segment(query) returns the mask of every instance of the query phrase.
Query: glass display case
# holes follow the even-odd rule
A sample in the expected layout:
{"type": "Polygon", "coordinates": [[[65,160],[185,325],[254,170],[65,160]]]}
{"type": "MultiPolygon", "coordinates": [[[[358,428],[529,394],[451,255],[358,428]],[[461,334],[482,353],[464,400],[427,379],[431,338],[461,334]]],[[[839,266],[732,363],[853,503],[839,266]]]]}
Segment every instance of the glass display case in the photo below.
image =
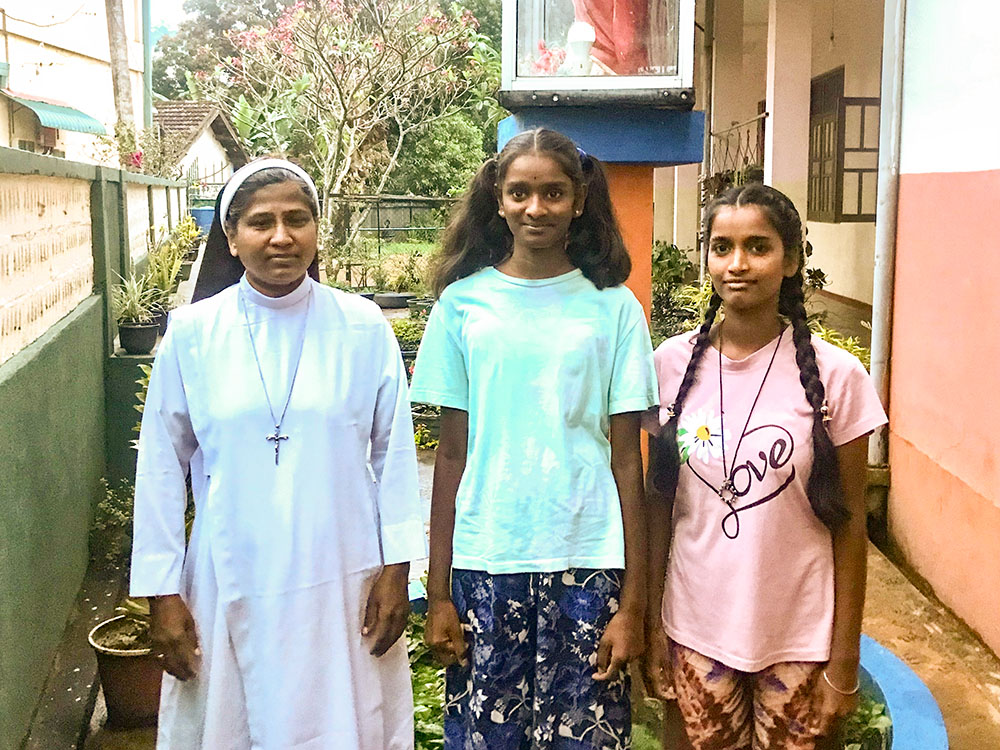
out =
{"type": "Polygon", "coordinates": [[[627,103],[690,108],[694,102],[693,89],[694,0],[503,0],[503,73],[500,99],[509,107],[627,103]]]}

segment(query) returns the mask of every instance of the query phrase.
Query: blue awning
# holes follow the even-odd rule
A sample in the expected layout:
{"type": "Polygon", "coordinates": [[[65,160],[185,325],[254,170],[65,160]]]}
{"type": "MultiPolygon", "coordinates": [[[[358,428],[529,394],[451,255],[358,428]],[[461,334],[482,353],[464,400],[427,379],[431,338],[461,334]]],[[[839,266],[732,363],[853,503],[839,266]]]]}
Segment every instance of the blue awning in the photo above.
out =
{"type": "Polygon", "coordinates": [[[104,126],[96,119],[72,107],[54,103],[25,98],[3,91],[4,95],[19,104],[33,111],[38,118],[42,126],[65,130],[102,135],[107,134],[104,126]]]}

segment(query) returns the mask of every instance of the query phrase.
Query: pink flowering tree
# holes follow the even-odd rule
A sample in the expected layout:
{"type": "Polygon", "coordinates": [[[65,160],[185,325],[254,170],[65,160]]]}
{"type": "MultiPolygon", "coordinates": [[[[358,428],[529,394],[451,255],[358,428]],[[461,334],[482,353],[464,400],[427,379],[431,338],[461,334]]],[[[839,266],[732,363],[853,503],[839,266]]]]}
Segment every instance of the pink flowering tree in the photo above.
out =
{"type": "MultiPolygon", "coordinates": [[[[337,192],[376,193],[383,191],[407,138],[419,127],[452,114],[465,105],[491,74],[481,62],[487,42],[478,32],[478,23],[471,13],[453,4],[445,11],[437,0],[303,0],[285,9],[273,25],[232,32],[229,37],[238,54],[221,62],[219,74],[205,84],[209,94],[221,101],[231,114],[239,132],[253,155],[277,151],[298,158],[316,179],[326,207],[326,217],[336,233],[338,218],[328,196],[337,192]]],[[[353,228],[340,222],[340,241],[349,240],[353,228]]]]}

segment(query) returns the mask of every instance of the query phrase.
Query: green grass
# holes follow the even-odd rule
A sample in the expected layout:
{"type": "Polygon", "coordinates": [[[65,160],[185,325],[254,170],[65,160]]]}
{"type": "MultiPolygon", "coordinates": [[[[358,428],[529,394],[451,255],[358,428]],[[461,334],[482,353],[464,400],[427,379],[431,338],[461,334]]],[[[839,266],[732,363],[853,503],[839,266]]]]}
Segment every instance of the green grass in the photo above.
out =
{"type": "Polygon", "coordinates": [[[632,750],[661,750],[661,744],[657,735],[649,728],[642,724],[634,723],[632,729],[632,750]]]}
{"type": "MultiPolygon", "coordinates": [[[[420,242],[416,241],[408,242],[395,242],[383,241],[381,244],[381,255],[392,255],[404,253],[417,252],[423,255],[428,255],[435,249],[436,245],[432,242],[420,242]]],[[[366,238],[365,243],[371,253],[375,254],[379,252],[379,247],[375,240],[371,238],[366,238]]]]}

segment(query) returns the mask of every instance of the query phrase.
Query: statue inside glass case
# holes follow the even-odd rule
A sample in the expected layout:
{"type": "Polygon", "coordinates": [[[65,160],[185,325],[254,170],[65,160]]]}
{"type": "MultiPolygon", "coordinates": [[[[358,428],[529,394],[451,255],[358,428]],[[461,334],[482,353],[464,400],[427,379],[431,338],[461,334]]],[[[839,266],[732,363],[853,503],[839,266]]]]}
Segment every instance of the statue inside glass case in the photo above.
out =
{"type": "Polygon", "coordinates": [[[546,3],[541,0],[518,0],[518,62],[520,75],[544,77],[553,76],[621,76],[674,75],[677,69],[677,0],[576,0],[546,3]]]}

